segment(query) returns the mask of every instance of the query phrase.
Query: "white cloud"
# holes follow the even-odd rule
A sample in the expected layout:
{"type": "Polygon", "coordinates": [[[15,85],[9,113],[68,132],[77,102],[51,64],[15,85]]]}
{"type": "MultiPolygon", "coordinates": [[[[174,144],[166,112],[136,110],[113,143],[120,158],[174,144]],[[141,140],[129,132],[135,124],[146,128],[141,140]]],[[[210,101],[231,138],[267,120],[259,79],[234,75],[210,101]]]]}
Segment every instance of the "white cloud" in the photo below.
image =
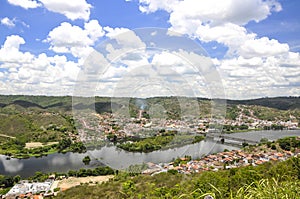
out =
{"type": "Polygon", "coordinates": [[[33,56],[31,53],[27,52],[23,53],[19,51],[19,49],[20,45],[25,44],[25,40],[21,37],[17,35],[12,35],[7,37],[6,38],[6,42],[5,40],[4,44],[0,50],[0,62],[2,62],[6,63],[7,66],[15,66],[15,64],[17,64],[21,62],[29,62],[32,60],[33,56]]]}
{"type": "Polygon", "coordinates": [[[10,27],[10,28],[15,26],[15,21],[13,18],[12,20],[7,17],[1,19],[1,24],[6,25],[4,26],[10,27]]]}
{"type": "Polygon", "coordinates": [[[300,92],[299,85],[296,84],[300,82],[300,75],[299,71],[300,65],[300,58],[299,53],[293,53],[289,52],[279,56],[257,57],[248,59],[241,56],[234,58],[218,60],[218,69],[221,74],[227,95],[230,98],[252,98],[265,96],[292,95],[296,95],[295,91],[300,92]]]}
{"type": "MultiPolygon", "coordinates": [[[[114,28],[104,27],[105,31],[107,31],[106,36],[112,40],[110,41],[116,41],[116,43],[110,42],[107,44],[106,49],[109,53],[106,58],[111,61],[117,58],[122,55],[135,50],[142,49],[142,52],[146,48],[146,44],[134,33],[136,32],[123,28],[114,28]]],[[[142,58],[140,57],[142,56],[135,57],[139,59],[142,58]]],[[[139,54],[142,55],[142,53],[139,54]]]]}
{"type": "Polygon", "coordinates": [[[104,27],[105,32],[106,30],[106,36],[109,38],[113,38],[123,33],[125,33],[131,30],[127,29],[128,28],[113,28],[106,26],[107,27],[104,27]]]}
{"type": "Polygon", "coordinates": [[[274,39],[270,39],[266,37],[261,37],[263,38],[255,39],[251,39],[247,40],[241,45],[239,54],[245,57],[250,57],[263,56],[267,57],[268,56],[279,55],[284,53],[288,53],[289,49],[289,46],[286,44],[282,44],[278,42],[278,41],[274,39]]]}
{"type": "Polygon", "coordinates": [[[158,53],[154,55],[151,63],[155,65],[159,65],[178,66],[182,66],[184,62],[185,63],[187,63],[183,61],[182,58],[181,58],[174,53],[169,52],[165,51],[161,52],[163,53],[158,53]]]}
{"type": "Polygon", "coordinates": [[[29,28],[29,25],[22,21],[16,18],[11,19],[7,17],[3,18],[2,18],[0,22],[1,24],[6,26],[10,28],[11,28],[15,27],[18,23],[27,28],[29,28]]]}
{"type": "Polygon", "coordinates": [[[40,2],[42,2],[45,8],[46,8],[50,11],[58,13],[65,15],[68,19],[74,20],[78,19],[82,19],[86,21],[88,21],[90,16],[90,10],[92,6],[92,5],[86,2],[86,0],[74,0],[70,1],[56,0],[40,0],[40,2]]]}
{"type": "Polygon", "coordinates": [[[209,1],[201,0],[196,1],[190,0],[173,1],[168,3],[156,0],[139,0],[140,4],[140,10],[147,13],[159,10],[164,10],[170,13],[169,23],[171,24],[170,30],[191,36],[205,42],[217,42],[229,48],[224,59],[215,59],[212,61],[216,64],[221,75],[229,98],[252,98],[264,96],[293,95],[299,95],[300,91],[299,85],[300,75],[299,71],[300,65],[300,57],[299,53],[290,52],[289,44],[281,43],[277,40],[266,37],[259,37],[256,33],[250,32],[246,29],[245,25],[252,21],[257,23],[265,19],[274,12],[279,12],[282,8],[280,4],[277,0],[247,0],[243,1],[237,0],[227,0],[223,1],[213,0],[209,1]]]}
{"type": "Polygon", "coordinates": [[[195,1],[191,0],[185,0],[180,2],[174,6],[170,15],[170,20],[171,24],[175,25],[175,21],[201,21],[202,24],[210,24],[211,26],[215,26],[226,23],[232,23],[240,25],[245,25],[250,21],[254,21],[258,22],[266,18],[271,14],[271,11],[281,11],[281,5],[275,1],[251,0],[227,0],[223,1],[213,0],[208,1],[204,0],[195,1]]]}
{"type": "Polygon", "coordinates": [[[272,0],[268,1],[258,0],[247,0],[243,1],[237,0],[227,0],[223,1],[213,0],[209,1],[201,0],[198,1],[188,0],[167,2],[161,3],[163,1],[153,0],[140,0],[140,4],[143,12],[154,12],[160,9],[165,10],[170,13],[170,17],[169,21],[171,25],[171,30],[197,37],[201,40],[207,42],[216,41],[229,47],[228,55],[234,55],[237,53],[244,56],[264,56],[272,55],[288,51],[288,46],[285,44],[281,44],[277,41],[273,39],[271,40],[267,38],[257,38],[256,33],[250,33],[242,26],[252,21],[259,22],[265,19],[273,12],[277,12],[281,10],[281,5],[277,2],[272,0]]]}
{"type": "Polygon", "coordinates": [[[178,4],[179,1],[177,0],[163,0],[165,1],[157,0],[139,0],[140,4],[139,8],[141,12],[145,12],[147,13],[154,12],[158,10],[165,10],[169,12],[173,9],[174,5],[178,4]]]}
{"type": "Polygon", "coordinates": [[[254,21],[258,22],[264,19],[274,11],[278,12],[282,9],[280,4],[275,1],[271,0],[266,1],[260,0],[246,0],[242,1],[236,0],[227,0],[223,1],[213,0],[208,1],[204,0],[200,0],[196,1],[192,0],[181,0],[183,1],[173,0],[164,1],[156,0],[139,0],[140,4],[140,10],[147,13],[152,12],[159,10],[164,10],[171,13],[170,18],[171,24],[175,25],[175,21],[179,22],[188,21],[198,20],[205,24],[217,25],[225,22],[226,23],[230,22],[231,23],[242,25],[246,24],[250,21],[254,21]]]}
{"type": "Polygon", "coordinates": [[[101,37],[104,36],[105,32],[103,30],[101,26],[97,20],[93,20],[89,21],[90,22],[84,24],[84,28],[87,33],[88,36],[94,41],[99,40],[97,39],[101,37]]]}
{"type": "Polygon", "coordinates": [[[8,0],[9,3],[13,5],[23,7],[24,9],[35,8],[40,7],[41,5],[41,4],[34,0],[8,0]]]}
{"type": "Polygon", "coordinates": [[[50,31],[46,40],[43,41],[51,43],[50,49],[58,53],[70,53],[75,57],[84,59],[93,51],[92,47],[98,39],[104,35],[104,32],[102,28],[99,24],[97,20],[92,20],[84,24],[84,29],[78,26],[74,26],[69,23],[65,22],[62,23],[57,27],[50,31]]]}
{"type": "Polygon", "coordinates": [[[70,1],[56,0],[37,0],[39,1],[33,0],[8,0],[9,3],[13,5],[22,7],[26,9],[32,8],[30,9],[37,8],[43,6],[48,10],[52,12],[58,13],[66,16],[67,18],[72,20],[81,19],[88,21],[90,16],[90,10],[93,6],[85,1],[87,0],[74,0],[70,1]]]}
{"type": "Polygon", "coordinates": [[[6,77],[1,79],[0,84],[1,85],[0,92],[3,93],[35,94],[58,95],[70,95],[72,91],[78,73],[80,69],[80,65],[77,63],[72,61],[68,61],[66,57],[57,55],[50,57],[43,53],[36,56],[28,52],[24,52],[20,51],[20,45],[25,44],[25,40],[21,37],[17,35],[12,35],[7,37],[0,50],[0,68],[8,69],[1,73],[0,75],[6,77]]]}
{"type": "Polygon", "coordinates": [[[202,0],[196,1],[190,0],[176,1],[170,2],[166,5],[160,1],[154,0],[140,0],[140,3],[144,10],[144,12],[153,12],[162,9],[167,11],[170,13],[170,17],[169,21],[171,25],[170,29],[176,32],[187,34],[193,37],[196,37],[203,41],[207,42],[216,41],[223,44],[229,48],[227,55],[231,56],[236,55],[243,55],[244,57],[257,56],[267,56],[277,54],[284,52],[288,52],[289,48],[286,44],[280,44],[277,40],[266,38],[258,38],[255,33],[249,33],[243,25],[244,25],[251,21],[258,22],[265,19],[273,12],[277,12],[281,10],[281,5],[275,1],[251,0],[247,0],[243,1],[235,0],[217,1],[219,0],[206,1],[202,0]]]}

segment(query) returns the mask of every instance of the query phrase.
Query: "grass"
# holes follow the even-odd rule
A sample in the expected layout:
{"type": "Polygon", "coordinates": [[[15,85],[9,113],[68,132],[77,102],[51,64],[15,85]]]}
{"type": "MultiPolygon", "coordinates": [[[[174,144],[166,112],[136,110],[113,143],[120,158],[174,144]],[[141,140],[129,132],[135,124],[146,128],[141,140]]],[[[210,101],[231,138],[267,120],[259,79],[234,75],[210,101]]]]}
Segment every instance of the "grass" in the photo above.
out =
{"type": "Polygon", "coordinates": [[[292,199],[299,198],[300,196],[300,182],[299,180],[291,181],[287,181],[281,182],[277,179],[275,178],[271,178],[273,179],[263,179],[244,186],[240,188],[237,192],[238,193],[231,193],[231,197],[229,198],[236,199],[248,199],[253,198],[268,199],[292,199]]]}

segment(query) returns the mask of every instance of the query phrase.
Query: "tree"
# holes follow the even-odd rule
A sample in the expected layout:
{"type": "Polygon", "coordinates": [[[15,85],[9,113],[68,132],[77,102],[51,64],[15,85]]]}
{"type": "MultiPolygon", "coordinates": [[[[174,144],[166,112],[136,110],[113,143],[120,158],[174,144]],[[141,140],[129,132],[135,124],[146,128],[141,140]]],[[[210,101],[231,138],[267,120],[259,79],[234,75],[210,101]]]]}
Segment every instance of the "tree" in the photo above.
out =
{"type": "Polygon", "coordinates": [[[14,175],[14,182],[17,183],[21,180],[21,176],[20,175],[16,175],[15,177],[14,175]]]}
{"type": "Polygon", "coordinates": [[[244,147],[248,146],[249,144],[247,142],[243,142],[242,145],[244,147]]]}
{"type": "Polygon", "coordinates": [[[82,161],[83,161],[84,164],[87,165],[89,164],[91,160],[89,156],[85,156],[82,161]]]}
{"type": "Polygon", "coordinates": [[[263,143],[264,144],[268,142],[268,139],[266,138],[261,138],[260,143],[263,143]]]}
{"type": "Polygon", "coordinates": [[[59,141],[58,147],[59,151],[61,151],[69,147],[71,147],[69,146],[73,143],[72,142],[70,138],[65,138],[67,139],[63,139],[59,141]]]}

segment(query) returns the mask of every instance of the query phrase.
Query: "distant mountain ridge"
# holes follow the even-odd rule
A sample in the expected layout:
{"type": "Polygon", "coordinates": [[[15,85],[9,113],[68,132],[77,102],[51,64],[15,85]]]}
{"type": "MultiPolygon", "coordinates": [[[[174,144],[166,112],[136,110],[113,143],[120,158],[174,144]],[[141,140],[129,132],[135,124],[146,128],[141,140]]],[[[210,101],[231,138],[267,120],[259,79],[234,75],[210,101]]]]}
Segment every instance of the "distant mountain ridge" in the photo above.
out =
{"type": "MultiPolygon", "coordinates": [[[[66,111],[72,111],[72,96],[40,96],[18,95],[0,95],[0,109],[10,105],[17,105],[26,108],[52,109],[62,109],[66,111]]],[[[237,104],[246,105],[257,105],[271,108],[275,108],[281,110],[287,110],[300,109],[300,97],[273,97],[271,98],[263,98],[244,100],[227,100],[227,105],[239,105],[237,104]]],[[[109,108],[111,102],[109,97],[95,97],[95,103],[96,109],[99,109],[99,111],[110,111],[109,108]]],[[[164,100],[168,99],[169,100],[177,97],[154,97],[156,98],[151,98],[145,99],[150,101],[154,99],[157,101],[158,99],[164,100]]],[[[210,99],[204,98],[198,98],[198,101],[206,101],[210,99]]],[[[137,99],[136,97],[131,99],[137,99]]]]}
{"type": "Polygon", "coordinates": [[[262,98],[247,100],[227,100],[227,104],[231,104],[235,105],[239,104],[248,105],[257,105],[266,107],[279,109],[281,110],[285,110],[300,109],[300,97],[275,97],[271,98],[262,98]]]}

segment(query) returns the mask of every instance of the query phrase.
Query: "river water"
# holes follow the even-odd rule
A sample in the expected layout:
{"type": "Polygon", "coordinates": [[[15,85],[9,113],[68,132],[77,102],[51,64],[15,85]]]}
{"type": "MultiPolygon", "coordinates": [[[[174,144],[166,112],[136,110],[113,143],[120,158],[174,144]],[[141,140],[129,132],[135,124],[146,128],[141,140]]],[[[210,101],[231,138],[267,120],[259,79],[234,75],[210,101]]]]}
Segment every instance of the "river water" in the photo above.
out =
{"type": "MultiPolygon", "coordinates": [[[[94,167],[107,165],[115,169],[124,169],[131,165],[151,162],[155,163],[166,162],[170,162],[177,157],[182,157],[185,155],[189,155],[194,158],[198,158],[204,155],[224,151],[224,149],[232,150],[239,148],[231,146],[217,143],[212,140],[204,140],[200,142],[176,148],[156,151],[148,153],[128,152],[120,149],[115,146],[105,146],[99,149],[90,150],[82,154],[69,152],[64,154],[57,153],[42,157],[37,158],[33,157],[28,159],[13,159],[7,160],[5,155],[0,155],[0,174],[9,175],[20,175],[23,177],[33,176],[36,171],[49,172],[66,172],[70,170],[77,170],[81,168],[94,168],[94,167]],[[88,155],[92,158],[90,165],[84,165],[82,162],[83,157],[88,155]]],[[[266,138],[269,140],[275,140],[282,137],[291,136],[300,136],[300,130],[288,131],[255,131],[243,133],[238,133],[230,134],[230,136],[246,139],[259,141],[262,138],[266,138]]]]}

